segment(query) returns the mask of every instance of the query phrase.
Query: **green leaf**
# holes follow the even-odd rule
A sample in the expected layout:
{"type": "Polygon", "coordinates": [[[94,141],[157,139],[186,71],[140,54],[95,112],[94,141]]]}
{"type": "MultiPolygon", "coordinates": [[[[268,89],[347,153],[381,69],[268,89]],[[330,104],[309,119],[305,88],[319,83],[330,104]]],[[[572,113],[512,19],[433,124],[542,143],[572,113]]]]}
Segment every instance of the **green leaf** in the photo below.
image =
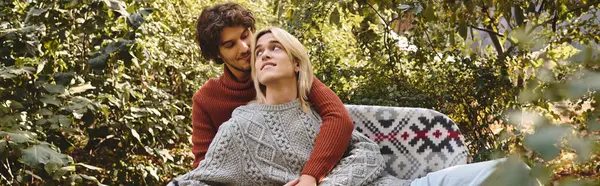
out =
{"type": "Polygon", "coordinates": [[[8,143],[6,140],[2,139],[0,139],[0,157],[3,157],[3,155],[5,152],[9,152],[7,151],[8,143]]]}
{"type": "Polygon", "coordinates": [[[70,1],[66,4],[65,8],[68,9],[76,7],[80,2],[82,0],[68,0],[70,1]]]}
{"type": "Polygon", "coordinates": [[[90,176],[83,174],[78,174],[83,178],[91,181],[98,182],[97,178],[93,177],[94,176],[90,176]]]}
{"type": "Polygon", "coordinates": [[[427,8],[423,10],[423,17],[424,17],[426,21],[430,21],[435,20],[435,10],[433,10],[433,6],[428,6],[427,8]]]}
{"type": "Polygon", "coordinates": [[[155,167],[146,166],[145,168],[156,181],[160,180],[160,179],[157,173],[157,168],[155,167]]]}
{"type": "Polygon", "coordinates": [[[7,136],[9,137],[9,141],[12,141],[16,143],[24,143],[29,142],[33,139],[35,134],[30,132],[21,131],[11,132],[0,131],[0,136],[7,136]]]}
{"type": "Polygon", "coordinates": [[[75,94],[85,92],[85,91],[94,89],[97,88],[93,86],[89,83],[91,82],[86,82],[88,83],[84,84],[74,87],[70,88],[69,91],[71,94],[75,94]]]}
{"type": "Polygon", "coordinates": [[[524,21],[524,14],[522,8],[519,6],[515,6],[514,8],[515,12],[514,10],[515,16],[515,20],[518,26],[523,25],[524,21]]]}
{"type": "Polygon", "coordinates": [[[73,174],[69,177],[71,182],[72,183],[79,183],[79,184],[83,182],[83,180],[81,176],[77,174],[73,174]]]}
{"type": "Polygon", "coordinates": [[[61,102],[58,100],[57,99],[55,96],[51,95],[43,95],[41,99],[40,97],[40,101],[42,101],[44,103],[54,105],[59,107],[61,106],[61,102]]]}
{"type": "Polygon", "coordinates": [[[459,22],[458,29],[459,35],[464,39],[468,38],[467,37],[467,25],[464,19],[463,18],[459,18],[459,22]]]}
{"type": "Polygon", "coordinates": [[[47,63],[47,62],[48,61],[44,60],[40,62],[37,67],[36,73],[38,73],[38,74],[43,71],[44,68],[47,63]]]}
{"type": "Polygon", "coordinates": [[[133,136],[137,139],[137,141],[141,143],[140,135],[139,135],[135,129],[131,129],[131,132],[133,136]]]}
{"type": "Polygon", "coordinates": [[[28,15],[33,16],[38,16],[47,11],[46,10],[46,9],[31,8],[28,13],[28,15]]]}
{"type": "Polygon", "coordinates": [[[103,0],[104,3],[112,10],[118,12],[122,16],[126,17],[130,15],[129,14],[126,9],[126,5],[124,1],[120,0],[103,0]]]}
{"type": "Polygon", "coordinates": [[[570,80],[565,87],[566,91],[565,91],[567,98],[574,99],[578,99],[591,92],[600,91],[600,81],[598,81],[600,78],[600,73],[592,71],[585,70],[581,70],[573,74],[570,80]]]}
{"type": "Polygon", "coordinates": [[[160,117],[161,115],[160,111],[156,110],[158,109],[150,108],[146,108],[147,111],[156,115],[160,117]]]}
{"type": "Polygon", "coordinates": [[[147,15],[151,14],[154,10],[154,8],[143,8],[139,10],[140,13],[145,16],[146,15],[147,15]]]}
{"type": "Polygon", "coordinates": [[[336,8],[334,8],[332,13],[331,14],[329,18],[330,24],[334,24],[340,26],[340,13],[338,9],[336,8]]]}
{"type": "Polygon", "coordinates": [[[520,185],[530,185],[534,180],[529,174],[529,168],[527,168],[522,160],[518,156],[513,155],[495,165],[491,175],[488,176],[481,185],[492,186],[520,185]]]}
{"type": "Polygon", "coordinates": [[[53,112],[45,108],[43,108],[39,110],[38,113],[39,114],[45,116],[53,115],[53,112]]]}
{"type": "Polygon", "coordinates": [[[82,166],[88,169],[93,170],[99,171],[104,169],[98,167],[82,163],[76,163],[76,165],[82,166]]]}
{"type": "Polygon", "coordinates": [[[59,162],[49,161],[51,162],[47,162],[44,166],[44,170],[46,170],[46,171],[49,175],[53,175],[53,173],[59,169],[62,165],[59,164],[59,162]]]}
{"type": "Polygon", "coordinates": [[[10,107],[13,109],[22,109],[25,107],[20,103],[18,102],[13,100],[9,100],[10,102],[10,107]]]}
{"type": "Polygon", "coordinates": [[[524,138],[524,145],[529,148],[539,153],[544,160],[549,161],[559,156],[560,154],[560,148],[561,144],[559,143],[562,138],[568,134],[569,130],[567,127],[563,126],[550,125],[548,126],[544,126],[536,130],[533,134],[529,135],[524,138]]]}
{"type": "Polygon", "coordinates": [[[28,170],[25,170],[24,172],[39,180],[43,180],[41,177],[28,170]]]}
{"type": "Polygon", "coordinates": [[[423,6],[419,4],[413,8],[413,12],[415,15],[419,15],[422,11],[423,10],[423,6]]]}
{"type": "MultiPolygon", "coordinates": [[[[130,44],[134,43],[130,40],[125,40],[121,39],[121,40],[116,41],[109,44],[105,47],[104,53],[106,54],[110,54],[116,51],[125,47],[129,44],[130,44]]],[[[136,14],[131,14],[134,15],[136,14]]]]}
{"type": "Polygon", "coordinates": [[[67,173],[69,172],[73,172],[77,170],[76,169],[75,166],[64,166],[66,167],[62,167],[54,172],[52,175],[52,177],[56,180],[58,180],[67,173]]]}
{"type": "Polygon", "coordinates": [[[163,160],[163,162],[168,162],[168,160],[173,161],[174,161],[174,159],[172,155],[171,155],[167,149],[163,149],[159,150],[154,149],[155,153],[157,153],[163,160]]]}
{"type": "Polygon", "coordinates": [[[64,115],[58,115],[58,121],[62,126],[63,127],[67,127],[71,125],[72,121],[71,119],[64,115]]]}
{"type": "Polygon", "coordinates": [[[66,89],[65,87],[61,85],[51,84],[44,84],[43,86],[48,92],[56,94],[62,94],[64,93],[66,89]]]}
{"type": "Polygon", "coordinates": [[[398,7],[398,9],[399,9],[404,11],[409,9],[412,7],[410,5],[402,4],[401,3],[398,7]]]}
{"type": "Polygon", "coordinates": [[[587,126],[588,124],[588,130],[592,132],[596,132],[600,131],[600,123],[597,118],[590,117],[587,121],[588,121],[587,126]]]}
{"type": "Polygon", "coordinates": [[[95,57],[89,60],[88,59],[88,64],[94,69],[100,69],[104,68],[108,59],[109,55],[104,53],[102,53],[102,54],[95,57]]]}
{"type": "Polygon", "coordinates": [[[54,163],[58,165],[63,166],[68,163],[72,161],[71,157],[64,154],[59,153],[50,147],[50,145],[46,143],[42,143],[39,145],[35,145],[29,148],[23,150],[22,153],[21,162],[31,167],[37,167],[41,164],[54,163]]]}
{"type": "Polygon", "coordinates": [[[133,13],[135,14],[130,14],[128,17],[128,22],[133,29],[137,29],[138,28],[145,22],[145,18],[139,13],[133,13]]]}
{"type": "Polygon", "coordinates": [[[574,149],[577,154],[577,158],[578,162],[585,162],[589,160],[592,156],[592,150],[594,141],[593,139],[583,138],[572,138],[574,139],[569,139],[568,143],[570,147],[574,149]]]}

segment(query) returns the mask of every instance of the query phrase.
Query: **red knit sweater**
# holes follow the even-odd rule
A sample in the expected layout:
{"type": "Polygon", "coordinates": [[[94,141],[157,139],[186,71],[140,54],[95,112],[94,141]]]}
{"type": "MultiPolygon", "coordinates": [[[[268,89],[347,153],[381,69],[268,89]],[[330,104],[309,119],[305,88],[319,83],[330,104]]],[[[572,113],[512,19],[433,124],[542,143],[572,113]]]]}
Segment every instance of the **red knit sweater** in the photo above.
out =
{"type": "MultiPolygon", "coordinates": [[[[210,144],[215,136],[220,125],[231,118],[231,114],[236,107],[247,104],[251,100],[255,99],[256,93],[251,79],[246,82],[239,82],[235,81],[231,72],[225,67],[224,73],[218,78],[211,78],[194,94],[193,99],[192,117],[193,133],[192,139],[193,147],[192,151],[195,156],[194,167],[204,158],[210,144]]],[[[354,127],[351,119],[341,100],[330,89],[317,79],[315,79],[308,97],[312,107],[319,113],[323,121],[322,125],[316,139],[314,148],[307,163],[301,173],[313,176],[319,181],[328,174],[341,158],[347,148],[354,127]]]]}

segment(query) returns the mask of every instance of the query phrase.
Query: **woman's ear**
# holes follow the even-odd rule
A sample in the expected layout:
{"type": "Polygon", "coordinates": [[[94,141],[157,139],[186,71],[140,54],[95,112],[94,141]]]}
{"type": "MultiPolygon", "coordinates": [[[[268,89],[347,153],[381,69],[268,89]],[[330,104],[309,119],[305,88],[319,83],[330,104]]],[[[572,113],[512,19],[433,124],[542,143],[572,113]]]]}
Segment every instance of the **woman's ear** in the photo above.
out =
{"type": "Polygon", "coordinates": [[[294,60],[293,64],[294,62],[294,68],[295,72],[299,72],[300,71],[300,67],[299,62],[296,62],[299,60],[294,60]]]}

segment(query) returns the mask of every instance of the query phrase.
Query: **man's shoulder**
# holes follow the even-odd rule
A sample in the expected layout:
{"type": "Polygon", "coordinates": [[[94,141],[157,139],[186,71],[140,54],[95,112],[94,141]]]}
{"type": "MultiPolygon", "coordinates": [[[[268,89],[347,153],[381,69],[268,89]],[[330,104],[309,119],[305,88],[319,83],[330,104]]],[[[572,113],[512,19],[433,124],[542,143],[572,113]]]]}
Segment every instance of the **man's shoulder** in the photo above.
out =
{"type": "Polygon", "coordinates": [[[211,78],[205,82],[194,94],[193,97],[194,99],[198,99],[202,97],[205,97],[209,95],[214,95],[221,91],[218,78],[211,78]]]}

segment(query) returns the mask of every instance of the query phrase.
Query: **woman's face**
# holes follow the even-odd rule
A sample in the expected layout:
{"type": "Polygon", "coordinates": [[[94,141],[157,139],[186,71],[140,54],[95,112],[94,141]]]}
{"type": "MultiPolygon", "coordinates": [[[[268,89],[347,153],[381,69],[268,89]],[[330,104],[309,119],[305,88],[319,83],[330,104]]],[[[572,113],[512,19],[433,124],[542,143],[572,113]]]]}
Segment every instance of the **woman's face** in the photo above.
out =
{"type": "Polygon", "coordinates": [[[291,59],[288,55],[285,48],[283,48],[282,44],[278,41],[276,39],[272,33],[266,33],[257,40],[255,52],[254,54],[256,58],[255,67],[257,78],[261,84],[266,85],[276,80],[283,80],[287,79],[295,81],[297,76],[295,75],[299,68],[291,59]]]}

